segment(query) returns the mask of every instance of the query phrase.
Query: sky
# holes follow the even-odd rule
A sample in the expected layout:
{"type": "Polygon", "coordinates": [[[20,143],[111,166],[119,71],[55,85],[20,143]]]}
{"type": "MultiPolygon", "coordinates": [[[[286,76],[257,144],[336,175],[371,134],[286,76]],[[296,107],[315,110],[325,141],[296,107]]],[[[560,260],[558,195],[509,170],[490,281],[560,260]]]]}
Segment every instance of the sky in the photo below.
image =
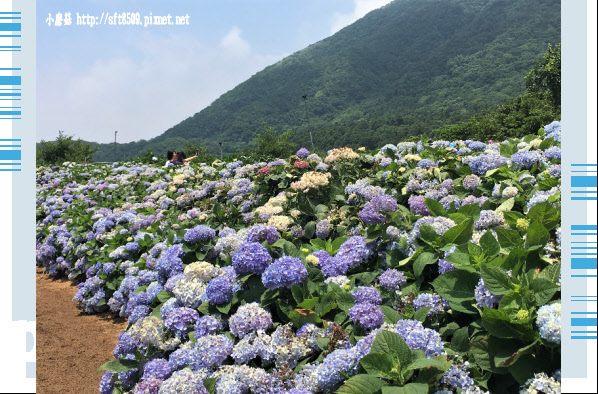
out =
{"type": "Polygon", "coordinates": [[[387,4],[390,0],[130,0],[39,0],[37,6],[37,140],[55,140],[59,130],[87,141],[113,142],[117,130],[117,141],[121,143],[153,138],[209,105],[220,96],[261,70],[287,56],[335,33],[375,9],[387,4]],[[113,16],[115,12],[140,13],[141,26],[123,26],[104,24],[92,26],[77,23],[77,15],[113,16]],[[174,24],[176,16],[189,16],[189,25],[143,26],[149,13],[153,16],[171,16],[174,24]],[[57,13],[64,14],[71,12],[72,25],[56,26],[57,13]]]}

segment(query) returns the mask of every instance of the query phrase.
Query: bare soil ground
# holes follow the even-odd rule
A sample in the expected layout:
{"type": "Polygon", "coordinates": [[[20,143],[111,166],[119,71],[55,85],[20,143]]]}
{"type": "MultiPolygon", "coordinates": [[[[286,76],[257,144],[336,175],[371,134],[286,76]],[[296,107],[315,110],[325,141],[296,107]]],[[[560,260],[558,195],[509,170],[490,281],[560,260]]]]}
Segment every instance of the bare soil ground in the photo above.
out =
{"type": "Polygon", "coordinates": [[[112,351],[118,342],[117,335],[126,328],[126,320],[107,313],[87,315],[78,310],[72,300],[78,288],[65,278],[52,279],[38,267],[36,274],[36,353],[37,357],[36,372],[37,393],[59,393],[63,394],[74,393],[99,393],[98,389],[101,373],[96,373],[99,366],[112,359],[112,351]]]}

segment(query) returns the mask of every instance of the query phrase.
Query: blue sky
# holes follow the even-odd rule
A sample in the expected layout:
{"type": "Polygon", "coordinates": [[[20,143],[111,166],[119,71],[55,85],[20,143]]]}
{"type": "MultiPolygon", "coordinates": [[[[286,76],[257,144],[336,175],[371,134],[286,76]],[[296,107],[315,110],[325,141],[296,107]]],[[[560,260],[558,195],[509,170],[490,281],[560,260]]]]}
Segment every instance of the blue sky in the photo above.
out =
{"type": "Polygon", "coordinates": [[[114,138],[114,131],[118,129],[118,142],[126,142],[152,138],[207,106],[220,96],[265,67],[300,49],[327,37],[390,0],[235,0],[131,0],[127,1],[105,0],[37,1],[37,140],[53,140],[60,130],[88,141],[111,142],[114,138]],[[142,21],[145,15],[189,15],[189,26],[123,26],[97,25],[93,27],[76,25],[76,12],[101,17],[102,13],[140,12],[142,21]],[[71,13],[74,25],[61,27],[45,24],[49,14],[55,19],[57,13],[71,13]]]}

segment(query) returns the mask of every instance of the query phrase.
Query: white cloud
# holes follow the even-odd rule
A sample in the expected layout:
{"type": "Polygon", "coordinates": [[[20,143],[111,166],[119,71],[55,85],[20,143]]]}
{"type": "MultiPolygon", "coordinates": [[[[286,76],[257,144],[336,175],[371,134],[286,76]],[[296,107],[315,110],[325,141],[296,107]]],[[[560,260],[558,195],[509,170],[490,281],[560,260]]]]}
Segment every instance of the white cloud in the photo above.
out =
{"type": "Polygon", "coordinates": [[[70,65],[44,63],[43,68],[38,66],[37,116],[38,130],[37,139],[53,140],[60,130],[86,140],[100,142],[113,142],[114,131],[118,129],[118,142],[126,142],[152,138],[209,105],[220,96],[265,67],[283,58],[286,54],[259,54],[243,39],[239,28],[233,27],[216,45],[206,45],[193,37],[182,35],[160,36],[146,31],[127,40],[123,53],[134,53],[134,55],[98,59],[86,69],[76,69],[70,65]]]}
{"type": "Polygon", "coordinates": [[[228,51],[231,55],[236,56],[247,56],[251,52],[251,48],[247,41],[244,40],[241,36],[241,30],[235,25],[222,39],[220,42],[220,46],[228,51]]]}
{"type": "Polygon", "coordinates": [[[354,10],[350,13],[336,13],[333,15],[330,33],[333,34],[345,27],[361,18],[371,11],[381,7],[391,2],[393,0],[354,0],[354,10]]]}

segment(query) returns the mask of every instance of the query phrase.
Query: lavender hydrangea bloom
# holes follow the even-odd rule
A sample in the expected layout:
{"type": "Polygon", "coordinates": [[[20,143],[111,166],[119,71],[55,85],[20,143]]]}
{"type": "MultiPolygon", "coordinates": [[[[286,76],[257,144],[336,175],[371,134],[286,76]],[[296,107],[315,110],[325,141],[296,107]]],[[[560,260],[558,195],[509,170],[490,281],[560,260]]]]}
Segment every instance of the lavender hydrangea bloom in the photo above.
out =
{"type": "Polygon", "coordinates": [[[272,258],[265,247],[259,243],[255,242],[244,242],[232,256],[232,264],[235,269],[235,272],[239,275],[249,273],[253,273],[262,274],[265,270],[272,260],[272,258]]]}
{"type": "Polygon", "coordinates": [[[507,163],[508,159],[496,154],[483,154],[476,157],[469,162],[469,165],[473,172],[479,175],[485,175],[487,171],[495,169],[500,167],[507,163]]]}
{"type": "Polygon", "coordinates": [[[157,378],[152,377],[147,379],[143,380],[136,384],[130,394],[158,394],[163,381],[157,378]]]}
{"type": "Polygon", "coordinates": [[[310,254],[318,258],[319,262],[318,264],[324,276],[328,278],[343,275],[349,270],[348,263],[343,259],[337,259],[331,256],[324,250],[319,250],[310,254]]]}
{"type": "Polygon", "coordinates": [[[538,316],[535,323],[538,324],[540,336],[549,342],[560,344],[561,342],[561,303],[552,303],[554,304],[544,305],[538,310],[538,316]]]}
{"type": "Polygon", "coordinates": [[[205,394],[209,394],[203,383],[203,379],[205,378],[205,374],[188,369],[182,369],[182,370],[174,372],[170,378],[164,381],[160,389],[160,394],[173,394],[184,393],[205,394]]]}
{"type": "Polygon", "coordinates": [[[155,378],[160,380],[164,380],[171,376],[172,370],[168,360],[160,358],[151,360],[143,366],[143,371],[142,380],[146,380],[151,378],[155,378]]]}
{"type": "Polygon", "coordinates": [[[555,178],[560,178],[561,176],[561,165],[553,165],[548,169],[550,176],[551,176],[555,178]]]}
{"type": "Polygon", "coordinates": [[[189,308],[185,307],[181,307],[173,310],[167,317],[164,322],[165,326],[172,331],[178,336],[183,337],[187,335],[188,331],[188,326],[191,324],[195,324],[199,318],[199,314],[196,310],[189,308]]]}
{"type": "Polygon", "coordinates": [[[213,316],[207,315],[198,319],[197,323],[196,323],[194,328],[195,332],[195,338],[199,338],[208,335],[214,335],[223,328],[221,322],[213,316]]]}
{"type": "Polygon", "coordinates": [[[400,286],[406,283],[406,280],[403,274],[395,269],[387,269],[379,278],[379,284],[388,291],[392,291],[396,289],[400,286]]]}
{"type": "Polygon", "coordinates": [[[480,278],[478,284],[475,289],[475,294],[476,304],[482,309],[486,307],[491,308],[497,308],[499,303],[503,296],[499,295],[495,295],[490,292],[485,286],[483,279],[480,278]]]}
{"type": "Polygon", "coordinates": [[[362,236],[353,236],[343,243],[335,256],[335,260],[337,260],[337,264],[345,264],[350,268],[348,269],[355,267],[363,262],[367,261],[373,254],[373,245],[367,244],[366,241],[366,237],[362,236]]]}
{"type": "Polygon", "coordinates": [[[491,210],[482,210],[480,214],[479,220],[475,222],[475,228],[478,230],[494,228],[502,225],[505,223],[504,218],[501,214],[491,210]]]}
{"type": "Polygon", "coordinates": [[[275,227],[266,225],[255,225],[250,228],[247,234],[246,238],[246,242],[261,242],[265,240],[269,246],[275,242],[279,239],[279,234],[275,227]]]}
{"type": "Polygon", "coordinates": [[[481,179],[476,175],[472,174],[473,175],[467,175],[463,180],[463,187],[468,190],[474,190],[478,187],[479,187],[481,183],[481,179]]]}
{"type": "Polygon", "coordinates": [[[386,230],[386,234],[391,240],[395,240],[399,238],[400,234],[400,232],[398,228],[394,226],[388,226],[386,230]]]}
{"type": "Polygon", "coordinates": [[[325,240],[329,236],[330,230],[330,221],[326,219],[322,220],[321,220],[316,224],[316,228],[315,233],[317,238],[325,240]]]}
{"type": "Polygon", "coordinates": [[[457,388],[465,389],[466,388],[474,385],[473,379],[469,377],[469,372],[467,371],[470,363],[466,362],[460,365],[454,364],[444,375],[440,381],[441,384],[449,386],[456,389],[457,388]]]}
{"type": "Polygon", "coordinates": [[[352,291],[353,298],[356,303],[369,303],[374,305],[378,305],[382,304],[382,299],[380,295],[374,288],[370,287],[362,287],[352,291]]]}
{"type": "Polygon", "coordinates": [[[531,168],[534,164],[542,163],[542,157],[540,153],[536,151],[523,151],[515,153],[511,156],[511,160],[513,164],[516,168],[531,168]]]}
{"type": "Polygon", "coordinates": [[[195,348],[198,353],[198,358],[201,364],[200,367],[209,368],[220,365],[233,351],[233,343],[229,338],[224,335],[209,335],[198,338],[195,348]]]}
{"type": "Polygon", "coordinates": [[[305,148],[300,148],[296,153],[296,155],[300,158],[305,158],[309,156],[310,152],[305,148]]]}
{"type": "Polygon", "coordinates": [[[381,326],[384,321],[384,315],[381,309],[376,305],[366,302],[355,304],[349,311],[349,318],[354,322],[359,324],[366,329],[370,330],[381,326]]]}
{"type": "Polygon", "coordinates": [[[429,159],[423,159],[419,161],[418,160],[417,166],[423,168],[428,169],[434,167],[436,164],[433,160],[429,159]]]}
{"type": "Polygon", "coordinates": [[[421,216],[429,216],[430,214],[429,210],[428,209],[425,204],[425,197],[421,196],[411,195],[413,196],[409,197],[408,202],[410,209],[418,215],[421,216]]]}
{"type": "Polygon", "coordinates": [[[425,328],[423,326],[419,321],[411,320],[399,320],[395,326],[395,332],[401,335],[411,349],[418,349],[423,350],[428,358],[444,354],[443,344],[439,333],[431,329],[425,328]]]}
{"type": "Polygon", "coordinates": [[[300,259],[295,257],[285,256],[274,261],[274,263],[267,267],[262,276],[262,281],[265,287],[269,289],[274,289],[282,287],[291,288],[291,284],[301,285],[307,276],[308,274],[307,270],[300,259]]]}
{"type": "Polygon", "coordinates": [[[185,242],[191,243],[195,243],[199,241],[207,241],[212,239],[216,236],[216,232],[211,228],[207,226],[203,225],[199,225],[193,228],[188,229],[184,236],[185,242]]]}
{"type": "Polygon", "coordinates": [[[233,293],[233,283],[228,277],[224,276],[220,276],[211,280],[208,285],[205,291],[205,293],[211,305],[219,305],[227,303],[232,299],[233,293]]]}
{"type": "Polygon", "coordinates": [[[544,155],[547,159],[560,160],[561,160],[561,150],[558,146],[554,146],[545,150],[544,155]]]}
{"type": "Polygon", "coordinates": [[[240,306],[234,315],[232,315],[229,320],[229,325],[231,333],[237,337],[242,338],[250,332],[260,330],[266,331],[273,323],[271,314],[254,302],[240,306]]]}
{"type": "Polygon", "coordinates": [[[548,125],[544,126],[544,130],[546,134],[544,139],[552,138],[556,141],[561,142],[561,126],[560,122],[556,121],[554,121],[548,125]]]}
{"type": "Polygon", "coordinates": [[[432,316],[444,312],[449,306],[448,301],[435,294],[423,293],[416,297],[413,301],[413,307],[417,310],[423,307],[431,307],[430,311],[428,312],[428,316],[432,316]]]}

